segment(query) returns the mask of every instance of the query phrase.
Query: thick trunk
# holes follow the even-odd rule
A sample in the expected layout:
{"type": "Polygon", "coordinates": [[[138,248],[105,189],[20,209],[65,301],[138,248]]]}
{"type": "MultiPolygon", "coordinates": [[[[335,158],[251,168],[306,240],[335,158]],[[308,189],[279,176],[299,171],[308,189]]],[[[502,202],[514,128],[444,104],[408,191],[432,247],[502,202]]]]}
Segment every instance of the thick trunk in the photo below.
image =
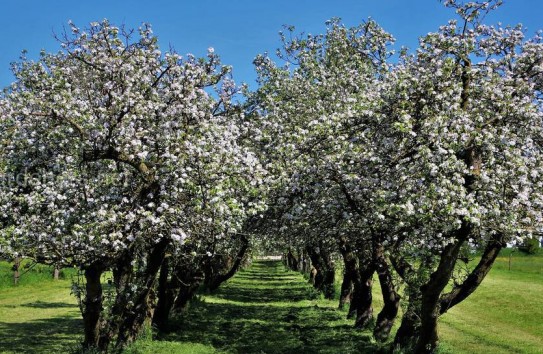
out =
{"type": "Polygon", "coordinates": [[[328,299],[333,299],[335,295],[335,270],[333,265],[330,261],[327,265],[326,270],[324,276],[322,290],[325,298],[328,299]]]}
{"type": "Polygon", "coordinates": [[[137,293],[133,298],[133,304],[129,311],[125,312],[120,326],[117,341],[117,346],[121,347],[134,341],[146,322],[152,318],[153,308],[153,295],[157,274],[164,260],[169,241],[165,239],[159,242],[152,250],[147,259],[146,267],[137,281],[138,287],[137,293]]]}
{"type": "Polygon", "coordinates": [[[172,275],[172,280],[175,282],[172,287],[178,291],[173,306],[173,310],[177,312],[184,311],[189,301],[193,298],[204,279],[204,273],[199,262],[191,261],[191,262],[180,264],[176,266],[172,275]]]}
{"type": "Polygon", "coordinates": [[[343,276],[339,304],[338,308],[342,310],[344,309],[346,304],[350,304],[351,302],[354,286],[353,288],[353,284],[351,276],[349,272],[345,272],[343,276]]]}
{"type": "Polygon", "coordinates": [[[84,339],[83,346],[86,348],[94,348],[98,347],[100,336],[100,330],[102,306],[102,294],[101,277],[103,270],[96,266],[90,266],[85,270],[86,288],[86,294],[83,302],[84,306],[83,316],[84,328],[84,339]]]}
{"type": "Polygon", "coordinates": [[[305,274],[309,274],[311,271],[311,262],[306,252],[304,252],[302,260],[302,272],[305,274]]]}
{"type": "Polygon", "coordinates": [[[363,269],[359,270],[359,274],[354,281],[354,292],[351,304],[354,305],[354,310],[356,311],[355,328],[363,329],[367,327],[373,317],[372,296],[373,275],[374,271],[373,266],[371,265],[363,269]]]}
{"type": "Polygon", "coordinates": [[[415,349],[415,353],[434,353],[438,343],[438,337],[437,324],[440,313],[440,297],[443,291],[450,279],[456,263],[461,248],[471,231],[471,227],[467,222],[463,221],[460,229],[458,230],[456,242],[447,246],[441,254],[439,265],[436,270],[432,273],[428,282],[421,287],[422,294],[420,315],[421,323],[421,328],[415,349]]]}
{"type": "Polygon", "coordinates": [[[335,292],[334,284],[335,280],[335,271],[333,263],[329,254],[320,250],[320,252],[317,252],[313,249],[309,248],[308,251],[312,264],[316,271],[314,277],[313,282],[313,286],[318,290],[322,292],[325,298],[329,299],[333,299],[335,292]]]}
{"type": "Polygon", "coordinates": [[[290,248],[287,254],[287,263],[290,270],[297,271],[298,269],[298,263],[299,263],[297,259],[291,251],[290,248]]]}
{"type": "Polygon", "coordinates": [[[179,292],[174,304],[174,311],[180,312],[185,310],[189,302],[195,295],[201,283],[201,280],[192,280],[192,282],[186,284],[182,284],[179,290],[179,292]]]}
{"type": "Polygon", "coordinates": [[[99,348],[104,351],[106,351],[114,337],[117,336],[120,324],[121,321],[127,308],[127,304],[129,301],[127,289],[128,285],[133,282],[134,270],[132,265],[133,255],[132,253],[127,251],[117,262],[112,271],[113,275],[113,282],[115,287],[116,295],[115,300],[110,312],[106,327],[102,329],[99,344],[99,348]]]}
{"type": "MultiPolygon", "coordinates": [[[[339,305],[339,309],[343,309],[346,304],[351,304],[353,296],[354,288],[354,284],[353,280],[356,276],[358,266],[357,259],[352,250],[345,239],[341,239],[339,243],[339,249],[343,259],[344,263],[344,274],[341,289],[340,300],[339,305]]],[[[350,310],[348,316],[354,316],[354,308],[352,313],[350,310]]]]}
{"type": "Polygon", "coordinates": [[[403,352],[409,352],[409,350],[412,346],[414,341],[419,335],[420,323],[419,319],[417,313],[416,315],[417,310],[410,304],[410,305],[404,314],[402,318],[401,324],[396,333],[394,340],[393,348],[396,349],[403,350],[403,352]]]}
{"type": "Polygon", "coordinates": [[[299,272],[303,272],[304,271],[303,264],[304,255],[302,250],[298,249],[297,254],[298,254],[297,265],[297,269],[295,269],[299,272]]]}
{"type": "Polygon", "coordinates": [[[376,264],[384,305],[377,317],[376,323],[373,334],[376,339],[380,341],[386,341],[389,336],[395,320],[397,316],[400,302],[400,297],[395,288],[389,266],[383,254],[377,260],[376,264]]]}
{"type": "Polygon", "coordinates": [[[173,284],[168,279],[170,271],[170,262],[169,258],[165,258],[161,268],[158,280],[158,299],[156,308],[153,317],[153,324],[158,330],[163,332],[167,330],[169,317],[173,304],[174,298],[173,293],[171,288],[173,284]]]}
{"type": "Polygon", "coordinates": [[[58,266],[55,266],[54,268],[53,275],[53,279],[55,280],[59,280],[59,278],[60,270],[58,266]]]}

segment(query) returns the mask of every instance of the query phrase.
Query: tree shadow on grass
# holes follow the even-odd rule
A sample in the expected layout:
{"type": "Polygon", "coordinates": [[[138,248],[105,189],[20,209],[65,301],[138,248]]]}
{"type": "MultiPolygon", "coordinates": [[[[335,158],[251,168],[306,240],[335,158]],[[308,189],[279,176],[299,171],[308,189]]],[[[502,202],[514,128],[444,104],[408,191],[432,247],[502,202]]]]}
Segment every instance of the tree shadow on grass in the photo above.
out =
{"type": "Polygon", "coordinates": [[[82,320],[69,316],[46,319],[42,319],[30,321],[22,323],[10,323],[0,322],[0,351],[10,353],[66,353],[71,351],[81,339],[78,334],[82,332],[82,320]]]}
{"type": "Polygon", "coordinates": [[[34,301],[36,302],[25,303],[27,304],[22,304],[19,306],[27,307],[44,309],[53,308],[75,308],[79,307],[77,305],[72,303],[58,302],[52,302],[34,301]]]}
{"type": "Polygon", "coordinates": [[[319,306],[315,303],[304,301],[308,299],[308,286],[302,279],[288,287],[273,287],[258,277],[274,278],[274,273],[281,277],[285,274],[278,262],[258,262],[251,268],[255,274],[253,283],[247,281],[249,271],[243,272],[244,282],[236,282],[236,278],[221,288],[206,301],[196,301],[187,312],[175,320],[169,333],[161,335],[161,339],[170,341],[197,342],[215,347],[219,350],[231,353],[375,353],[386,351],[382,347],[371,342],[371,333],[354,330],[351,325],[344,321],[345,313],[330,307],[319,306]],[[217,299],[221,302],[211,302],[217,299]]]}

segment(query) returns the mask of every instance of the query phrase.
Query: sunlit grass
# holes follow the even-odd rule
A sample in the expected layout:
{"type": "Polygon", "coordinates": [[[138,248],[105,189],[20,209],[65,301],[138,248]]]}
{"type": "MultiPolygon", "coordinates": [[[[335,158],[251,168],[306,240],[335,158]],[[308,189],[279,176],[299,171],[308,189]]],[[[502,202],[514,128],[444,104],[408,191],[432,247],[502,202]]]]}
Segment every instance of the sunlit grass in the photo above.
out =
{"type": "Polygon", "coordinates": [[[481,353],[485,352],[500,353],[543,353],[543,277],[536,269],[542,261],[542,257],[523,257],[522,262],[513,260],[513,265],[517,264],[517,268],[525,270],[507,270],[504,266],[502,258],[476,292],[465,301],[452,309],[442,318],[440,326],[443,348],[455,353],[481,353]],[[533,266],[529,267],[530,261],[533,266]]]}
{"type": "MultiPolygon", "coordinates": [[[[22,276],[18,286],[4,284],[0,289],[0,353],[65,353],[76,347],[81,338],[82,328],[82,322],[80,312],[75,299],[70,293],[71,281],[66,279],[53,280],[50,272],[34,273],[28,272],[22,276]]],[[[12,277],[11,270],[6,263],[2,263],[2,270],[10,269],[8,275],[12,277]]],[[[1,273],[5,276],[6,272],[1,273]]]]}

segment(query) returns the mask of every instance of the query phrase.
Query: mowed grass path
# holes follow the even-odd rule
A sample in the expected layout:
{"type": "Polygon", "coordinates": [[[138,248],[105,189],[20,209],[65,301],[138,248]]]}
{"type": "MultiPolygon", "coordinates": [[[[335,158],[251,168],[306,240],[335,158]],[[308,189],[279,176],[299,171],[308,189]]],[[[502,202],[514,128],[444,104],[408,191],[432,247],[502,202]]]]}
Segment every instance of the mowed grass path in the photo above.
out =
{"type": "Polygon", "coordinates": [[[311,298],[318,297],[300,274],[286,271],[280,262],[257,261],[248,269],[240,272],[228,283],[212,295],[206,296],[192,305],[191,309],[177,321],[171,333],[162,337],[164,341],[199,342],[222,353],[374,353],[379,351],[380,347],[371,343],[370,333],[357,331],[352,328],[352,320],[345,320],[345,312],[337,310],[337,302],[311,298]]]}

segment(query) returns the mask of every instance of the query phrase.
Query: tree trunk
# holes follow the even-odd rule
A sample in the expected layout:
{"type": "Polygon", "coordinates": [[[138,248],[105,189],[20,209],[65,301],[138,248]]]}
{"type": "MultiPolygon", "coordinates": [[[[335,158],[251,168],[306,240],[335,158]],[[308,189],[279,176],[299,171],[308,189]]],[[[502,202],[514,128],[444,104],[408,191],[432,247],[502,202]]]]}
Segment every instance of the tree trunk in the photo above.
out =
{"type": "Polygon", "coordinates": [[[171,288],[173,284],[168,279],[170,271],[170,262],[169,258],[165,258],[161,267],[158,282],[158,299],[156,308],[153,317],[153,324],[158,330],[163,332],[167,330],[168,326],[170,312],[172,308],[174,300],[173,292],[171,288]]]}
{"type": "Polygon", "coordinates": [[[377,317],[376,323],[373,334],[376,339],[382,342],[386,341],[389,336],[395,320],[397,316],[401,297],[396,291],[391,274],[389,265],[386,260],[384,254],[384,249],[381,245],[377,250],[377,256],[375,260],[376,266],[383,298],[384,305],[377,317]]]}
{"type": "Polygon", "coordinates": [[[137,293],[133,298],[133,305],[128,313],[125,312],[119,329],[119,333],[117,339],[117,346],[122,347],[126,344],[134,341],[141,330],[146,321],[152,318],[153,306],[153,295],[157,274],[164,260],[167,248],[170,240],[164,239],[155,245],[148,257],[146,267],[137,283],[138,287],[137,293]]]}
{"type": "Polygon", "coordinates": [[[304,252],[302,262],[302,272],[305,274],[309,274],[311,271],[311,263],[309,258],[306,252],[304,252]]]}
{"type": "MultiPolygon", "coordinates": [[[[357,260],[351,248],[347,243],[346,239],[341,239],[339,243],[339,249],[343,259],[344,263],[344,274],[342,283],[341,290],[339,305],[339,309],[343,309],[346,304],[350,304],[352,300],[353,295],[354,287],[353,279],[356,275],[358,265],[357,264],[357,260]]],[[[350,318],[349,316],[354,314],[349,313],[348,316],[350,318]]]]}
{"type": "Polygon", "coordinates": [[[343,281],[342,281],[340,297],[338,309],[342,310],[344,309],[346,304],[350,304],[352,299],[353,291],[354,288],[350,273],[345,271],[343,277],[343,281]]]}
{"type": "Polygon", "coordinates": [[[288,265],[289,269],[293,271],[297,271],[298,269],[298,261],[296,257],[293,254],[289,248],[288,254],[287,252],[288,265]]]}
{"type": "Polygon", "coordinates": [[[417,313],[417,309],[413,307],[411,300],[409,306],[404,314],[399,328],[396,333],[394,340],[393,349],[403,350],[403,352],[410,352],[410,348],[412,347],[414,342],[418,336],[420,327],[420,322],[417,313]]]}
{"type": "Polygon", "coordinates": [[[356,313],[355,328],[362,329],[367,327],[373,317],[372,298],[372,294],[373,276],[374,270],[372,265],[369,265],[366,269],[359,270],[359,274],[354,281],[354,292],[351,304],[354,305],[354,309],[356,313]]]}
{"type": "Polygon", "coordinates": [[[325,252],[321,247],[317,253],[313,248],[308,248],[308,253],[311,259],[311,261],[316,271],[314,278],[314,286],[317,290],[321,291],[326,299],[333,299],[335,292],[334,281],[335,283],[335,271],[334,266],[329,253],[325,252]]]}
{"type": "Polygon", "coordinates": [[[490,240],[486,247],[480,260],[477,265],[463,282],[461,285],[455,284],[451,292],[441,296],[440,301],[440,315],[446,312],[451,308],[464,300],[474,292],[484,279],[492,267],[496,259],[500,252],[506,245],[503,239],[503,235],[499,235],[493,239],[490,240]]]}
{"type": "Polygon", "coordinates": [[[185,310],[189,302],[195,295],[201,283],[201,279],[199,280],[194,280],[190,283],[182,284],[179,290],[178,296],[175,300],[174,307],[173,309],[178,312],[185,310]]]}
{"type": "Polygon", "coordinates": [[[303,268],[303,261],[304,255],[302,250],[298,249],[297,254],[298,254],[297,265],[297,271],[303,273],[304,269],[303,268]]]}
{"type": "Polygon", "coordinates": [[[128,285],[133,282],[134,270],[132,264],[135,255],[128,251],[125,254],[121,256],[112,270],[114,283],[116,294],[115,300],[110,312],[106,327],[102,329],[99,343],[99,347],[102,351],[106,351],[114,337],[117,336],[123,315],[127,309],[127,305],[129,301],[129,295],[127,289],[128,285]]]}
{"type": "MultiPolygon", "coordinates": [[[[249,241],[246,237],[242,236],[240,240],[241,240],[241,247],[230,269],[225,273],[220,273],[216,275],[213,275],[211,279],[206,279],[208,290],[212,291],[216,290],[222,283],[228,280],[234,276],[239,269],[241,265],[249,247],[249,241]]],[[[297,271],[297,264],[296,269],[297,271]]]]}
{"type": "Polygon", "coordinates": [[[438,337],[437,324],[440,313],[440,297],[443,291],[450,279],[456,263],[461,248],[471,231],[470,225],[464,220],[461,227],[457,232],[457,240],[454,244],[450,244],[442,251],[439,264],[437,268],[430,276],[430,280],[421,287],[422,296],[420,317],[421,321],[421,328],[415,349],[415,353],[434,353],[438,343],[438,337]]]}
{"type": "Polygon", "coordinates": [[[55,280],[59,280],[59,277],[60,271],[59,267],[55,265],[53,273],[53,279],[55,280]]]}
{"type": "Polygon", "coordinates": [[[330,300],[334,298],[335,294],[335,270],[334,265],[329,260],[325,271],[322,290],[325,298],[330,300]]]}
{"type": "Polygon", "coordinates": [[[103,270],[99,267],[94,265],[85,269],[86,291],[84,302],[83,320],[84,324],[84,339],[83,346],[86,348],[97,348],[99,343],[100,335],[100,323],[102,308],[102,294],[101,277],[103,270]]]}
{"type": "Polygon", "coordinates": [[[12,268],[14,272],[14,284],[17,285],[19,281],[20,277],[20,271],[21,259],[20,257],[16,257],[14,260],[14,264],[12,268]]]}

